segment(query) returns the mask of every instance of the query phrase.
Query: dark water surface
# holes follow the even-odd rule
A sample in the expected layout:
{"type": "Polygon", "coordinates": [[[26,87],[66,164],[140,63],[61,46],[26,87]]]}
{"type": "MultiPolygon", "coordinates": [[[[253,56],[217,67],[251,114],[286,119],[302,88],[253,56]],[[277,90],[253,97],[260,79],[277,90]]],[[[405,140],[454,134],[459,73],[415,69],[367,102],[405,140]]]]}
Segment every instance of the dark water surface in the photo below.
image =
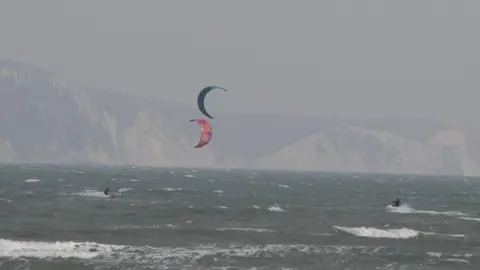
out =
{"type": "Polygon", "coordinates": [[[33,167],[20,165],[0,167],[0,269],[405,269],[480,269],[480,180],[461,177],[448,177],[251,171],[241,170],[173,169],[110,167],[78,167],[56,166],[33,167]],[[407,204],[397,209],[387,207],[388,203],[398,196],[407,204]],[[106,198],[102,192],[107,187],[119,195],[112,199],[106,198]]]}

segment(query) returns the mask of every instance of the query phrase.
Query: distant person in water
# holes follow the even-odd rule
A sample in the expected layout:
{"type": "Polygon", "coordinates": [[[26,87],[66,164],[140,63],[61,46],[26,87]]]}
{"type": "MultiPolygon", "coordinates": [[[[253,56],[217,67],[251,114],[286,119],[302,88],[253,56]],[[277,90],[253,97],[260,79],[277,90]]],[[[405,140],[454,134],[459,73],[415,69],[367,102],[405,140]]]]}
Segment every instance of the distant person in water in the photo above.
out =
{"type": "Polygon", "coordinates": [[[401,204],[400,200],[397,196],[397,199],[393,201],[392,202],[392,206],[397,207],[399,207],[401,204]]]}
{"type": "Polygon", "coordinates": [[[108,194],[109,192],[109,188],[106,188],[104,192],[105,195],[110,195],[108,194]]]}

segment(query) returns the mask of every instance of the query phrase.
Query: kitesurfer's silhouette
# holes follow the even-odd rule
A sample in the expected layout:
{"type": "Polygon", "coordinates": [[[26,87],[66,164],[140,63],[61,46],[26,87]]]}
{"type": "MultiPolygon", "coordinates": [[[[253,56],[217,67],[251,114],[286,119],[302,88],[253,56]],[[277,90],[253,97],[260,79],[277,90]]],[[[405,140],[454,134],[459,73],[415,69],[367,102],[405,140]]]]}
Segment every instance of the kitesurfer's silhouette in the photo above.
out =
{"type": "Polygon", "coordinates": [[[393,201],[392,202],[392,206],[397,207],[399,207],[401,204],[400,200],[397,196],[397,199],[393,201]]]}

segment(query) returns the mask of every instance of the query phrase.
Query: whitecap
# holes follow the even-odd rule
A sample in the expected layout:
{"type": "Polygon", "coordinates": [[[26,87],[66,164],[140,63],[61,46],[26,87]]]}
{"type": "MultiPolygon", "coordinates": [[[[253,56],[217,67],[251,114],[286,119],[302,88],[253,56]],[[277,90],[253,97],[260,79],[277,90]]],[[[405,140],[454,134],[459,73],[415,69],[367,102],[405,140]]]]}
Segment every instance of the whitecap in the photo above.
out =
{"type": "Polygon", "coordinates": [[[273,230],[262,228],[217,228],[214,230],[223,231],[237,231],[250,232],[265,233],[269,233],[274,232],[273,230]]]}
{"type": "Polygon", "coordinates": [[[112,247],[107,245],[101,245],[91,242],[78,243],[72,242],[54,242],[24,241],[15,241],[3,239],[0,239],[0,257],[7,258],[31,257],[43,259],[50,258],[67,258],[90,259],[94,258],[102,254],[112,252],[112,247]]]}
{"type": "Polygon", "coordinates": [[[480,218],[466,217],[460,217],[460,219],[472,221],[479,221],[480,223],[480,218]]]}
{"type": "Polygon", "coordinates": [[[181,188],[163,188],[164,191],[180,191],[184,189],[181,188]]]}
{"type": "Polygon", "coordinates": [[[428,256],[440,258],[442,255],[442,253],[440,252],[427,252],[427,254],[428,256]]]}
{"type": "Polygon", "coordinates": [[[278,204],[275,204],[269,207],[268,208],[269,211],[274,212],[285,212],[285,210],[281,208],[278,204]]]}
{"type": "Polygon", "coordinates": [[[363,226],[359,227],[351,227],[333,226],[334,228],[350,234],[356,236],[362,237],[377,238],[385,238],[404,239],[413,238],[419,236],[420,234],[425,235],[430,235],[452,237],[465,237],[465,234],[446,234],[431,232],[426,232],[415,230],[409,228],[391,229],[380,229],[372,227],[367,227],[363,226]]]}
{"type": "Polygon", "coordinates": [[[469,263],[469,261],[464,259],[448,258],[444,260],[447,261],[452,262],[463,263],[469,263]]]}
{"type": "Polygon", "coordinates": [[[351,227],[333,226],[337,229],[352,235],[361,237],[378,238],[387,238],[402,239],[406,239],[416,237],[421,233],[418,231],[407,228],[396,229],[392,229],[384,230],[371,227],[351,227]]]}
{"type": "Polygon", "coordinates": [[[149,269],[161,265],[168,268],[172,267],[177,268],[187,264],[193,264],[207,257],[217,257],[256,258],[281,256],[287,252],[292,252],[320,256],[327,254],[342,254],[363,252],[376,253],[375,249],[361,246],[338,246],[334,245],[324,246],[300,244],[241,245],[232,245],[220,247],[214,244],[199,245],[188,247],[162,247],[142,246],[112,245],[93,242],[85,242],[59,241],[55,242],[33,241],[19,241],[7,239],[0,239],[0,257],[11,259],[26,258],[49,259],[73,259],[88,260],[88,264],[93,265],[95,269],[100,268],[133,268],[149,269]]]}

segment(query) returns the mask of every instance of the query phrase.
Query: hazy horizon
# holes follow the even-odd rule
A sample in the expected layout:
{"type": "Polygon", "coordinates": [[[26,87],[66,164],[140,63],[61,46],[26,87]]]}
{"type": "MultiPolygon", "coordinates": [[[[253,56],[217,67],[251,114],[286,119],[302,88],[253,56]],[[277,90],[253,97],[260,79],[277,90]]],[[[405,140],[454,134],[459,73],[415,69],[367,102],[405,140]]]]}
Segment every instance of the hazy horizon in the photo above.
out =
{"type": "Polygon", "coordinates": [[[333,117],[380,118],[427,118],[480,129],[474,121],[480,110],[477,105],[479,81],[476,76],[478,69],[478,50],[480,38],[473,34],[480,21],[477,14],[480,4],[472,1],[404,1],[400,2],[366,1],[360,3],[352,1],[290,1],[234,2],[230,3],[215,1],[187,2],[131,1],[73,2],[47,0],[41,1],[4,1],[0,10],[0,58],[28,63],[58,73],[87,86],[194,106],[197,92],[205,85],[218,84],[230,90],[209,96],[208,105],[211,111],[230,111],[244,113],[265,113],[333,117]]]}

